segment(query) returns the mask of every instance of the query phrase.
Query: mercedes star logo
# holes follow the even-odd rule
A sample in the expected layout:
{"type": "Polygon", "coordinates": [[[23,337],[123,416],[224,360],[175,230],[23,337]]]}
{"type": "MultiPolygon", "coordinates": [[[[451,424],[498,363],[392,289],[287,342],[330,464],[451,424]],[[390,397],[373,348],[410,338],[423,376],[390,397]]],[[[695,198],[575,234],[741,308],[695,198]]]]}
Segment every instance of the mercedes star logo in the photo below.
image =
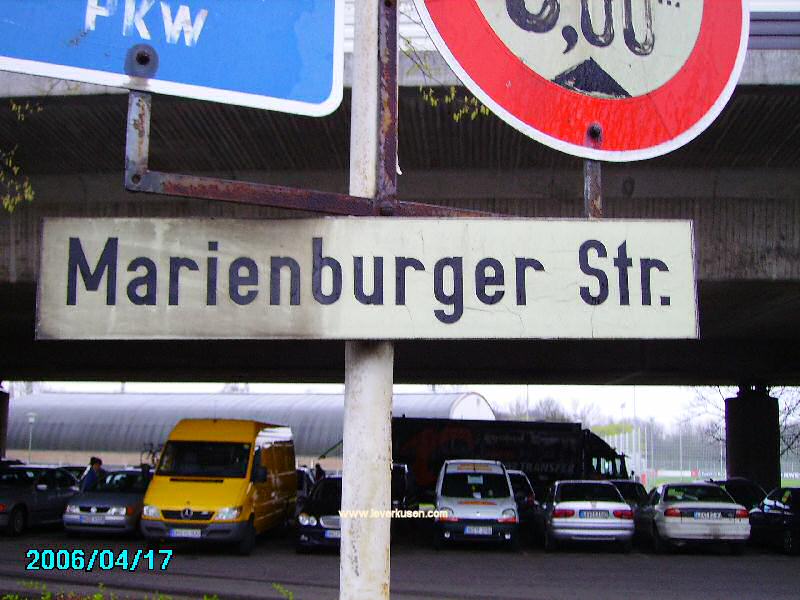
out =
{"type": "Polygon", "coordinates": [[[193,512],[191,508],[186,508],[182,510],[181,515],[183,519],[191,519],[193,512]]]}

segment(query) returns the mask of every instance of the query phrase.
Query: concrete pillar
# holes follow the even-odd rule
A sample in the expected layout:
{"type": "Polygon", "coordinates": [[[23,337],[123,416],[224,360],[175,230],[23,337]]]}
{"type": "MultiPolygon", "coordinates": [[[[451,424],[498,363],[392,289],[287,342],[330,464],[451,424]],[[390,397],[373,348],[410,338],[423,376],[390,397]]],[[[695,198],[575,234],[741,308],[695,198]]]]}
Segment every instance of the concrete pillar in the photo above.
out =
{"type": "Polygon", "coordinates": [[[728,477],[744,477],[756,481],[768,492],[780,484],[780,437],[778,400],[770,396],[764,386],[740,386],[737,397],[725,399],[727,471],[728,477]]]}
{"type": "MultiPolygon", "coordinates": [[[[390,517],[382,512],[391,509],[391,417],[394,349],[393,342],[361,341],[347,341],[345,349],[345,399],[343,431],[343,476],[342,511],[366,511],[366,515],[358,517],[349,516],[341,518],[340,585],[340,600],[389,600],[390,580],[390,517]]],[[[379,0],[357,0],[355,4],[350,163],[350,194],[374,199],[378,193],[379,69],[378,63],[379,31],[379,0]]]]}
{"type": "Polygon", "coordinates": [[[392,342],[349,341],[346,345],[345,403],[343,437],[343,480],[342,511],[360,511],[361,516],[345,518],[341,520],[340,582],[340,600],[389,600],[390,570],[390,519],[387,513],[391,507],[391,417],[394,349],[392,342]]]}
{"type": "Polygon", "coordinates": [[[7,448],[7,441],[9,425],[9,394],[0,389],[0,458],[4,458],[6,456],[7,448]]]}

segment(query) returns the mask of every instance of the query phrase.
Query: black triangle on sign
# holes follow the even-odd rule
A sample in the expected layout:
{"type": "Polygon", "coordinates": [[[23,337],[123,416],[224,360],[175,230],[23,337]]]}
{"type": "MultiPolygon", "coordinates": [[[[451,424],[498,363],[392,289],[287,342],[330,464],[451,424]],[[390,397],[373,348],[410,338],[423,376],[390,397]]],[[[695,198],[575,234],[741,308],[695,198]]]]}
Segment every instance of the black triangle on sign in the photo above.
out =
{"type": "Polygon", "coordinates": [[[591,95],[618,98],[627,98],[631,95],[623,88],[591,58],[569,70],[562,73],[554,78],[553,82],[566,88],[591,95]]]}

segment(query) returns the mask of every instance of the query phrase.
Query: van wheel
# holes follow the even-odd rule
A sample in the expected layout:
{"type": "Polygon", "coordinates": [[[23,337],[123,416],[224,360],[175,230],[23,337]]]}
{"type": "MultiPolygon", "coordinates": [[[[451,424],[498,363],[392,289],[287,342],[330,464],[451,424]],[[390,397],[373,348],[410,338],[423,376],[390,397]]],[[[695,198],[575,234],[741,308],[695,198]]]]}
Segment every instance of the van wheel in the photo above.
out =
{"type": "Polygon", "coordinates": [[[254,548],[256,539],[256,532],[251,520],[245,528],[245,532],[242,538],[238,543],[236,548],[237,552],[240,556],[247,556],[251,554],[254,548]]]}
{"type": "Polygon", "coordinates": [[[24,508],[20,507],[15,507],[12,511],[9,517],[9,521],[7,527],[7,533],[11,536],[15,537],[21,535],[25,529],[27,522],[27,516],[24,508]]]}

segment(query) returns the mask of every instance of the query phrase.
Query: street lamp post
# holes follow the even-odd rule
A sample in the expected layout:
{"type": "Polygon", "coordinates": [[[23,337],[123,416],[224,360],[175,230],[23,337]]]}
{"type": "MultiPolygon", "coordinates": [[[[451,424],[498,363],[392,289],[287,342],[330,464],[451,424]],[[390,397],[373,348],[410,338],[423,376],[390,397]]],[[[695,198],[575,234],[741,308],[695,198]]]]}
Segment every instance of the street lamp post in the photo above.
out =
{"type": "Polygon", "coordinates": [[[32,441],[32,437],[33,429],[35,422],[37,416],[35,412],[28,412],[27,416],[29,427],[28,455],[28,463],[32,462],[31,461],[32,441]]]}

